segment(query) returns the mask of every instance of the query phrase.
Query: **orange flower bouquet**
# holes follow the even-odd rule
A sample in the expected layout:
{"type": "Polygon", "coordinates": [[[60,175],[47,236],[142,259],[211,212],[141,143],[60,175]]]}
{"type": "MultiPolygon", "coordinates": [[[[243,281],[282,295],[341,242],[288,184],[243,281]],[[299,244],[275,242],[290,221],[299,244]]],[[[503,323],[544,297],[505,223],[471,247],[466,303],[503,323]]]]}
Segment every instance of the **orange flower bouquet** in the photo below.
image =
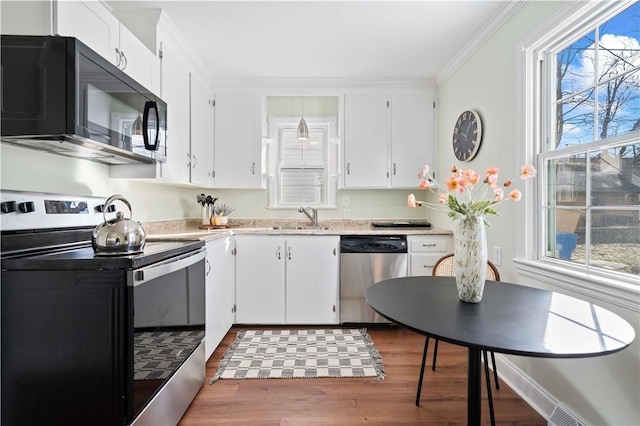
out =
{"type": "MultiPolygon", "coordinates": [[[[487,168],[483,177],[472,169],[462,170],[453,165],[450,176],[445,182],[445,187],[439,184],[429,172],[429,166],[425,165],[419,172],[417,177],[422,180],[418,188],[430,190],[439,194],[437,204],[416,200],[414,194],[410,194],[407,201],[410,208],[414,209],[418,206],[430,207],[439,210],[446,209],[450,218],[455,220],[465,216],[483,216],[487,214],[500,215],[494,208],[498,204],[508,200],[520,201],[522,194],[518,189],[512,189],[505,195],[505,189],[511,187],[513,183],[510,179],[499,185],[499,168],[495,166],[487,168]]],[[[533,165],[527,164],[521,167],[520,179],[531,179],[537,174],[533,165]]]]}

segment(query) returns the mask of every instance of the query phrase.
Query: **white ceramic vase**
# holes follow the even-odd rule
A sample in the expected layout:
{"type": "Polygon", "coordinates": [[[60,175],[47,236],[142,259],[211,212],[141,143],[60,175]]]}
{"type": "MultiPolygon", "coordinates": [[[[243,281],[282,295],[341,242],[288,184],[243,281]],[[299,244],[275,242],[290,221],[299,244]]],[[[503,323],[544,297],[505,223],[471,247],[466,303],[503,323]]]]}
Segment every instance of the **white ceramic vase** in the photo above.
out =
{"type": "Polygon", "coordinates": [[[483,216],[464,216],[456,221],[456,226],[454,232],[454,255],[455,263],[454,268],[458,293],[460,299],[465,302],[472,303],[477,303],[481,301],[483,294],[485,284],[487,268],[487,248],[485,224],[483,216]]]}

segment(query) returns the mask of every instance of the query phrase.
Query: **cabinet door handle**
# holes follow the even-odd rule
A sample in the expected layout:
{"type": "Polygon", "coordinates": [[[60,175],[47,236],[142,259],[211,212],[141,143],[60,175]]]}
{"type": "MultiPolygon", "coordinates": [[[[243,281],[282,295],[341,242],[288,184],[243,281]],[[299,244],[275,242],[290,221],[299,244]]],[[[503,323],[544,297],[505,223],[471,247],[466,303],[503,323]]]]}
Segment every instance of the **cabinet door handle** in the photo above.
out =
{"type": "Polygon", "coordinates": [[[337,255],[337,251],[335,247],[333,250],[333,255],[336,256],[337,255]]]}
{"type": "Polygon", "coordinates": [[[254,176],[256,174],[255,171],[255,164],[257,163],[253,162],[252,161],[251,168],[251,172],[254,176]]]}
{"type": "Polygon", "coordinates": [[[211,271],[212,267],[209,261],[207,260],[209,259],[205,259],[205,260],[207,267],[206,274],[204,275],[208,276],[211,271]]]}
{"type": "Polygon", "coordinates": [[[393,174],[395,177],[397,168],[396,166],[396,163],[393,163],[393,174]]]}
{"type": "Polygon", "coordinates": [[[196,168],[197,164],[198,160],[197,162],[197,157],[194,155],[192,155],[192,160],[193,158],[192,164],[192,168],[196,168]]]}
{"type": "Polygon", "coordinates": [[[125,54],[121,51],[121,55],[124,60],[124,64],[123,64],[121,69],[124,70],[127,68],[128,62],[128,61],[125,54]]]}
{"type": "Polygon", "coordinates": [[[121,54],[118,48],[115,48],[116,56],[116,67],[119,68],[121,64],[122,58],[121,54]]]}
{"type": "Polygon", "coordinates": [[[292,257],[291,256],[291,247],[288,247],[287,252],[287,256],[290,261],[292,257]]]}
{"type": "Polygon", "coordinates": [[[277,248],[276,255],[277,259],[281,259],[281,248],[279,245],[277,248]]]}
{"type": "Polygon", "coordinates": [[[347,166],[347,173],[349,176],[350,172],[350,164],[348,161],[347,166]]]}

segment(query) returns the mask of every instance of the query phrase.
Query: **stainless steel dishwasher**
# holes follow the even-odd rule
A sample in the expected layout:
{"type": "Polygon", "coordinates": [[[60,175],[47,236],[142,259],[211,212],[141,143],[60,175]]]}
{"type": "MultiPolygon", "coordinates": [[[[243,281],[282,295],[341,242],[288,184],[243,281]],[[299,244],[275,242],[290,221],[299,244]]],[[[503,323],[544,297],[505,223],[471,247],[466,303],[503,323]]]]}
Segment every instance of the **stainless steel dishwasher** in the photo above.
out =
{"type": "Polygon", "coordinates": [[[341,236],[341,253],[340,280],[341,296],[340,300],[341,310],[341,323],[389,323],[382,317],[369,307],[365,299],[365,292],[369,287],[378,282],[386,279],[407,276],[407,241],[406,236],[373,236],[341,236]]]}

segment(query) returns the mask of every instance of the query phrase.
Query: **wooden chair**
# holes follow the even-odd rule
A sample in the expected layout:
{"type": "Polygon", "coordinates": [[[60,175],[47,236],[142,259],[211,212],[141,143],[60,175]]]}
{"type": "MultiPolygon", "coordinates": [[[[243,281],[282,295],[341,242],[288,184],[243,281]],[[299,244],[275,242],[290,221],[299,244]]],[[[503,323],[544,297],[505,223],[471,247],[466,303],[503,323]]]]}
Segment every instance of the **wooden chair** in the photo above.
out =
{"type": "MultiPolygon", "coordinates": [[[[454,254],[448,254],[439,259],[434,266],[432,272],[432,276],[455,276],[454,265],[454,254]]],[[[495,421],[492,397],[487,355],[487,350],[482,351],[485,372],[488,398],[492,426],[495,425],[495,421]]],[[[430,338],[427,335],[425,343],[422,360],[419,385],[416,400],[416,405],[419,405],[420,396],[429,341],[430,338]]],[[[499,271],[491,261],[487,261],[487,269],[486,280],[500,281],[499,271]]],[[[491,352],[491,358],[494,374],[494,378],[496,389],[499,389],[499,384],[494,352],[491,352]]],[[[438,345],[438,341],[436,338],[432,366],[432,370],[435,371],[438,345]]]]}

